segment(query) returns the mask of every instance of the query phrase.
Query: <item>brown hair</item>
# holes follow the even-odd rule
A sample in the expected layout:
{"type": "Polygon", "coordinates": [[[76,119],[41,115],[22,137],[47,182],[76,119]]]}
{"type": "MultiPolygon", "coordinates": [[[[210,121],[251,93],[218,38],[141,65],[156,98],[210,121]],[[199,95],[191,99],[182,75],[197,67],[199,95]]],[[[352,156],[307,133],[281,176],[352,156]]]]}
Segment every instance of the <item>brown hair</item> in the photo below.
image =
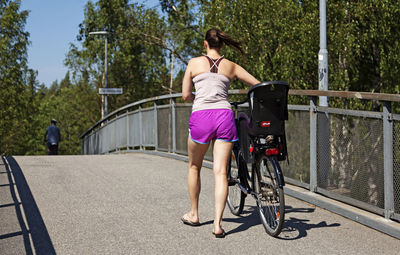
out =
{"type": "Polygon", "coordinates": [[[222,31],[215,28],[211,28],[213,29],[210,29],[206,32],[205,39],[208,43],[210,48],[213,49],[221,49],[224,44],[225,44],[238,50],[241,54],[245,54],[244,53],[240,46],[241,44],[242,43],[236,41],[222,31]]]}

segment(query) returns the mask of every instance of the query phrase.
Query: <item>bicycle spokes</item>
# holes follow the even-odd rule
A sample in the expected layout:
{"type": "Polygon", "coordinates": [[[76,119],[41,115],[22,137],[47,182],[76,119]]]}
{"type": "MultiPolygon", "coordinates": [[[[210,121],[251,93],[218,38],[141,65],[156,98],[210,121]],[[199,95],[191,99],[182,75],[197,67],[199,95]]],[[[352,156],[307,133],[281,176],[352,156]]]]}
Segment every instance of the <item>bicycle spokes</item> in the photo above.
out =
{"type": "Polygon", "coordinates": [[[257,175],[257,180],[255,180],[254,185],[256,189],[255,191],[257,194],[257,203],[259,210],[261,219],[265,228],[266,232],[273,236],[277,236],[280,232],[282,228],[283,224],[284,216],[284,200],[283,189],[279,187],[277,179],[275,173],[274,164],[272,164],[273,159],[267,158],[267,160],[260,161],[259,168],[255,172],[257,175]]]}
{"type": "Polygon", "coordinates": [[[242,213],[244,205],[245,195],[242,191],[240,187],[240,183],[239,170],[238,165],[239,167],[241,163],[241,159],[240,154],[235,148],[232,153],[231,159],[227,170],[227,174],[229,193],[228,191],[227,203],[229,208],[234,215],[239,215],[242,213]]]}

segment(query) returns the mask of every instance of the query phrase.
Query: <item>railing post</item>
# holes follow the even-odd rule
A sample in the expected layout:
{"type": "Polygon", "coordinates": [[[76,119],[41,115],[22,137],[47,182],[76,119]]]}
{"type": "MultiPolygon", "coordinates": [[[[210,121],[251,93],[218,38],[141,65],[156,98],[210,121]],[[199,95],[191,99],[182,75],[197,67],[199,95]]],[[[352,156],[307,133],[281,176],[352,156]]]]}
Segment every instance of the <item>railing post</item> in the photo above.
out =
{"type": "Polygon", "coordinates": [[[86,154],[84,149],[85,139],[86,141],[86,136],[82,139],[81,140],[81,152],[84,156],[86,154]]]}
{"type": "Polygon", "coordinates": [[[384,148],[383,152],[384,158],[384,199],[385,211],[384,209],[385,218],[389,219],[393,216],[394,212],[394,198],[393,175],[393,123],[391,109],[391,102],[385,101],[383,103],[383,126],[384,148]]]}
{"type": "Polygon", "coordinates": [[[317,98],[313,96],[311,97],[310,98],[310,191],[314,193],[317,189],[317,110],[316,106],[317,98]]]}
{"type": "Polygon", "coordinates": [[[176,121],[176,110],[175,103],[176,105],[176,100],[177,99],[173,98],[171,103],[172,119],[172,152],[175,153],[176,153],[176,121]]]}
{"type": "Polygon", "coordinates": [[[129,122],[129,111],[127,108],[126,113],[126,148],[128,152],[129,150],[129,143],[130,145],[129,141],[130,139],[129,136],[130,138],[129,122]]]}
{"type": "Polygon", "coordinates": [[[158,120],[157,107],[157,103],[158,102],[154,101],[154,126],[155,126],[154,130],[154,134],[155,140],[154,139],[155,146],[155,150],[158,150],[158,120]]]}
{"type": "Polygon", "coordinates": [[[142,115],[142,108],[140,104],[138,109],[139,119],[139,150],[140,150],[144,149],[142,148],[143,140],[143,132],[142,115]]]}

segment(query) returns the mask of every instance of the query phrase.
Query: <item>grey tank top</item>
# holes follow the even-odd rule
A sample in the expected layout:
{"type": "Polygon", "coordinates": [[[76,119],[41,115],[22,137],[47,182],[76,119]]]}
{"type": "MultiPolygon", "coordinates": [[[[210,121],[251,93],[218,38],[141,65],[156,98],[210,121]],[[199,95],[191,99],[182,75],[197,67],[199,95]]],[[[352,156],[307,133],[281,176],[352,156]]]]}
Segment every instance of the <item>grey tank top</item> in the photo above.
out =
{"type": "Polygon", "coordinates": [[[192,112],[201,110],[216,109],[231,109],[231,106],[228,100],[228,92],[231,82],[229,78],[224,75],[218,73],[218,65],[223,57],[222,57],[215,61],[206,56],[210,62],[210,72],[201,73],[193,78],[193,85],[194,83],[196,93],[192,108],[192,112]]]}

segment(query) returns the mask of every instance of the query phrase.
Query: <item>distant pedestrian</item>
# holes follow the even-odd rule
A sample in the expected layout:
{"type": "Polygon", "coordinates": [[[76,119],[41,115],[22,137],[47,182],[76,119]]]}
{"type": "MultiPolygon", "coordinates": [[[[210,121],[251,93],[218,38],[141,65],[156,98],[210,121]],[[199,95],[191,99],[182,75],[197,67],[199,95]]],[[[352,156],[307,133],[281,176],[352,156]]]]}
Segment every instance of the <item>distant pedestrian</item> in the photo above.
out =
{"type": "Polygon", "coordinates": [[[61,139],[60,129],[56,126],[57,122],[55,119],[51,119],[51,125],[47,128],[45,133],[44,138],[45,144],[47,141],[47,147],[48,155],[57,155],[58,153],[58,146],[61,139]]]}

